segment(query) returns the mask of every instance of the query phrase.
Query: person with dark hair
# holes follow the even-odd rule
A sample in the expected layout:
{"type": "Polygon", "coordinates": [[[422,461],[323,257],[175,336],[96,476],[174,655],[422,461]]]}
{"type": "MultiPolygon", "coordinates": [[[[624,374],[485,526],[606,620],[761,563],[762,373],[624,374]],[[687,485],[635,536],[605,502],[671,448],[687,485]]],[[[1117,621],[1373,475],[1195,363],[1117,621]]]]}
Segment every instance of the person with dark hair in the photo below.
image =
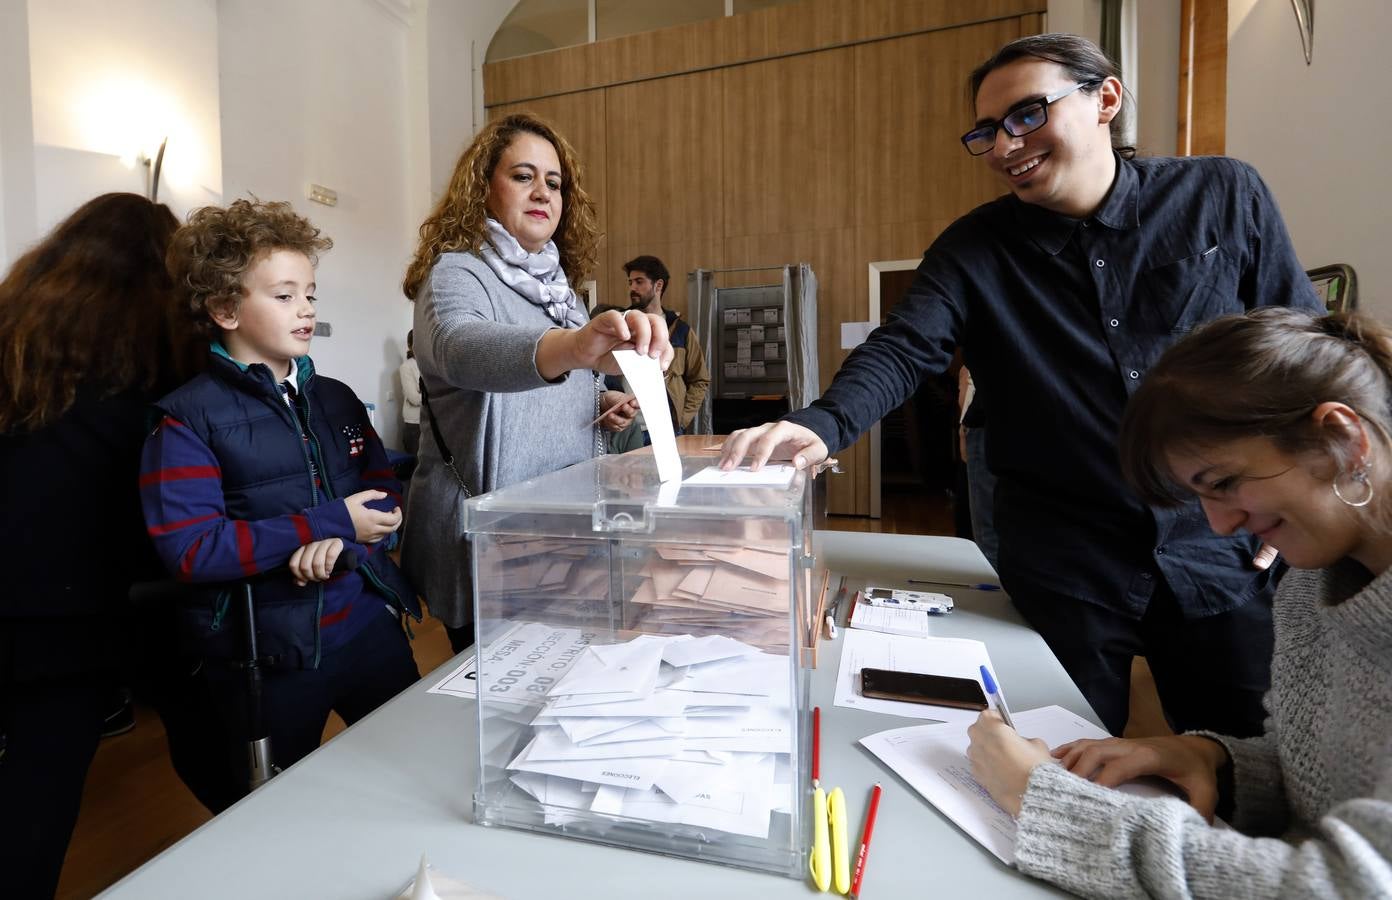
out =
{"type": "Polygon", "coordinates": [[[666,266],[656,256],[640,255],[623,265],[628,281],[630,307],[665,319],[674,353],[673,362],[667,371],[665,382],[676,435],[686,433],[692,426],[709,389],[710,374],[700,342],[689,325],[675,311],[663,308],[662,301],[670,282],[670,275],[666,266]]]}
{"type": "Polygon", "coordinates": [[[167,261],[195,328],[210,337],[208,370],[158,402],[159,424],[144,443],[139,484],[147,528],[170,575],[191,587],[177,610],[185,641],[204,662],[212,707],[224,733],[219,762],[238,789],[232,796],[201,798],[216,813],[246,792],[252,776],[247,753],[246,630],[255,627],[258,665],[265,670],[262,706],[276,766],[287,767],[317,749],[331,710],[350,725],[419,679],[402,621],[422,618],[415,590],[388,555],[386,538],[400,526],[400,487],[361,401],[346,384],[316,373],[308,352],[316,325],[315,263],[331,242],[287,203],[238,200],[228,206],[196,209],[172,239],[167,261]]]}
{"type": "Polygon", "coordinates": [[[1209,731],[1136,740],[1079,741],[1052,749],[1022,737],[989,711],[971,727],[968,754],[976,778],[1017,821],[1015,862],[1021,871],[1089,897],[1324,898],[1392,897],[1392,557],[1392,331],[1368,319],[1264,309],[1211,322],[1165,352],[1136,392],[1121,427],[1121,469],[1139,496],[1159,507],[1198,502],[1215,533],[1247,532],[1275,546],[1291,566],[1274,600],[1275,649],[1264,733],[1251,739],[1209,731]],[[1144,775],[1171,781],[1186,798],[1145,799],[1109,789],[1144,775]],[[1210,828],[1215,812],[1236,830],[1210,828]]]}
{"type": "Polygon", "coordinates": [[[111,193],[85,203],[16,262],[0,285],[0,509],[6,589],[0,593],[0,816],[6,835],[0,842],[0,870],[7,895],[28,898],[53,896],[80,805],[83,785],[113,695],[143,660],[143,632],[128,598],[132,583],[158,578],[161,568],[145,533],[135,482],[141,445],[148,430],[147,404],[197,371],[199,356],[188,337],[163,259],[178,222],[166,207],[129,193],[111,193]],[[80,553],[74,551],[74,528],[83,531],[80,553]]]}
{"type": "Polygon", "coordinates": [[[571,145],[545,121],[525,113],[495,119],[482,128],[458,160],[446,191],[419,230],[420,240],[403,282],[403,293],[414,302],[414,330],[423,336],[416,353],[423,383],[423,429],[419,468],[413,474],[403,560],[458,653],[474,643],[473,593],[461,505],[465,499],[583,461],[606,452],[605,428],[612,430],[629,403],[622,392],[607,390],[595,370],[618,374],[613,350],[631,349],[669,364],[671,352],[664,320],[635,311],[608,311],[589,317],[573,288],[594,265],[600,236],[592,201],[584,189],[579,162],[571,145]]]}
{"type": "Polygon", "coordinates": [[[736,433],[726,442],[721,464],[729,468],[748,454],[757,467],[776,452],[804,467],[849,444],[929,377],[945,371],[959,345],[978,388],[986,398],[987,463],[997,478],[994,501],[998,573],[1017,608],[1048,644],[1109,730],[1118,735],[1127,723],[1132,657],[1147,657],[1168,719],[1177,729],[1210,728],[1237,735],[1259,734],[1271,652],[1271,598],[1281,567],[1257,568],[1260,541],[1252,535],[1214,535],[1194,504],[1152,510],[1124,484],[1114,448],[1123,409],[1154,359],[1184,334],[1211,318],[1268,304],[1320,309],[1270,192],[1251,166],[1223,157],[1133,159],[1114,128],[1126,96],[1116,67],[1093,43],[1074,35],[1045,34],[1013,40],[969,77],[977,118],[961,139],[964,147],[1002,180],[1010,192],[957,219],[929,248],[906,295],[869,339],[849,355],[821,400],[778,421],[736,433]]]}

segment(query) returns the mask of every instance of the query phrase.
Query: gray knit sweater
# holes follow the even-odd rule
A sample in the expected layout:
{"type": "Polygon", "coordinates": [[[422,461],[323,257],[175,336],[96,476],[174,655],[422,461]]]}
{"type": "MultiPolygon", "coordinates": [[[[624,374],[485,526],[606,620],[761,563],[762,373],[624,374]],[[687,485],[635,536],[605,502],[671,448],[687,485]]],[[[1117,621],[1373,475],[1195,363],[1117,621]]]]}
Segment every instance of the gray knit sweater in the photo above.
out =
{"type": "Polygon", "coordinates": [[[1191,807],[1177,799],[1141,799],[1104,789],[1051,765],[1038,766],[1031,774],[1019,817],[1016,856],[1019,870],[1089,897],[1258,898],[1392,898],[1392,570],[1374,579],[1357,563],[1347,560],[1325,570],[1288,572],[1274,604],[1275,645],[1266,734],[1254,739],[1219,738],[1234,759],[1234,830],[1211,829],[1191,807]]]}
{"type": "Polygon", "coordinates": [[[572,371],[555,383],[545,381],[535,367],[536,344],[546,332],[559,326],[541,309],[504,283],[473,253],[446,253],[436,262],[416,298],[414,317],[415,349],[420,372],[429,392],[429,408],[422,413],[419,465],[412,478],[402,564],[434,615],[453,628],[473,621],[470,567],[463,527],[463,494],[445,465],[428,420],[433,414],[470,494],[481,494],[586,460],[602,450],[601,433],[590,423],[596,416],[601,382],[589,371],[572,371]]]}

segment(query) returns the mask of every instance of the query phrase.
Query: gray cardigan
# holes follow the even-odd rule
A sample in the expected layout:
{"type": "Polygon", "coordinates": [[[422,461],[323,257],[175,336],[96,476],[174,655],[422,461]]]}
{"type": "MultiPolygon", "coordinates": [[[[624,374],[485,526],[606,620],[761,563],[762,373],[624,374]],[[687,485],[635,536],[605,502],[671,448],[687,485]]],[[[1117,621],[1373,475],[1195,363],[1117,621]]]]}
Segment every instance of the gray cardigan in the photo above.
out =
{"type": "Polygon", "coordinates": [[[1254,739],[1219,738],[1234,760],[1234,830],[1211,829],[1191,807],[1177,799],[1144,800],[1104,789],[1051,765],[1038,766],[1031,774],[1019,817],[1016,856],[1020,870],[1090,897],[1337,898],[1392,897],[1392,570],[1372,580],[1360,565],[1347,560],[1323,571],[1289,571],[1280,588],[1274,607],[1275,645],[1266,734],[1254,739]]]}
{"type": "Polygon", "coordinates": [[[445,464],[429,423],[431,415],[437,416],[443,437],[470,494],[481,494],[589,459],[603,450],[602,431],[589,424],[597,415],[601,383],[593,373],[577,369],[553,383],[545,381],[535,367],[535,347],[544,333],[559,326],[541,309],[514,291],[472,253],[442,254],[416,297],[414,319],[416,357],[429,394],[429,408],[422,413],[419,464],[411,482],[402,564],[434,615],[453,628],[473,621],[469,557],[463,529],[463,494],[445,464]]]}

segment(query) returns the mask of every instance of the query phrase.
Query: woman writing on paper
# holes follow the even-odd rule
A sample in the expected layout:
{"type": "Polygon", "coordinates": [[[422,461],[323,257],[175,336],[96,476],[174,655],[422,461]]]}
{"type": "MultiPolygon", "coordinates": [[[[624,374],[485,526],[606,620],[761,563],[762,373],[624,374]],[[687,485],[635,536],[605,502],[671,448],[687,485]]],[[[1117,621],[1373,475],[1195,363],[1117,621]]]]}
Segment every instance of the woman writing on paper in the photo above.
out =
{"type": "Polygon", "coordinates": [[[1245,740],[1204,733],[1135,740],[1078,741],[1049,751],[1038,742],[1024,740],[989,711],[972,728],[969,755],[976,775],[998,803],[1018,817],[1016,860],[1020,870],[1090,897],[1392,897],[1392,439],[1392,331],[1366,318],[1308,317],[1286,309],[1264,309],[1247,315],[1216,320],[1172,348],[1157,362],[1129,405],[1121,434],[1122,468],[1142,496],[1159,505],[1197,494],[1215,532],[1249,531],[1278,549],[1291,566],[1274,603],[1275,650],[1265,735],[1245,740]],[[1189,804],[1177,799],[1142,799],[1108,789],[1145,774],[1167,778],[1187,794],[1189,804]],[[1210,828],[1215,811],[1237,830],[1210,828]]]}
{"type": "Polygon", "coordinates": [[[420,229],[420,241],[403,283],[404,294],[415,302],[416,357],[425,387],[419,465],[413,477],[403,556],[403,566],[447,629],[456,652],[473,643],[472,603],[462,519],[462,500],[603,454],[604,431],[625,428],[637,409],[619,392],[605,392],[593,369],[618,374],[611,351],[626,348],[660,359],[664,369],[673,356],[664,319],[636,311],[608,312],[589,320],[571,285],[594,266],[599,235],[593,206],[581,183],[579,163],[571,146],[545,122],[523,113],[498,119],[484,126],[460,158],[444,195],[420,229]]]}

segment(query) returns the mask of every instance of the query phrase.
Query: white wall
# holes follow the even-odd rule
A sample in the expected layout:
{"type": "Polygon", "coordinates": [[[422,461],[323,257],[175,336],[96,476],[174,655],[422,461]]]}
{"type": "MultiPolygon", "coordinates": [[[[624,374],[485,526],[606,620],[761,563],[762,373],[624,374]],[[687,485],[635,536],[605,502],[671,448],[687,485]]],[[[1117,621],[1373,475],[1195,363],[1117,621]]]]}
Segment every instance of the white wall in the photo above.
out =
{"type": "Polygon", "coordinates": [[[138,152],[154,155],[161,138],[169,137],[159,197],[181,215],[191,207],[219,201],[222,189],[218,99],[217,10],[215,0],[30,0],[28,11],[36,233],[41,236],[76,207],[98,193],[121,190],[146,192],[145,169],[133,163],[138,152]]]}
{"type": "Polygon", "coordinates": [[[1101,6],[1100,0],[1048,0],[1045,26],[1049,32],[1080,34],[1096,42],[1100,38],[1101,6]]]}
{"type": "Polygon", "coordinates": [[[490,40],[518,0],[430,0],[427,9],[428,94],[430,129],[430,194],[433,199],[441,194],[464,147],[485,120],[481,68],[490,40]]]}
{"type": "Polygon", "coordinates": [[[363,401],[376,403],[378,428],[388,446],[398,444],[399,394],[394,374],[402,359],[411,310],[399,289],[416,225],[408,216],[410,144],[407,52],[410,6],[372,0],[221,0],[219,29],[224,191],[227,200],[254,195],[266,200],[288,200],[334,240],[335,247],[322,257],[317,276],[320,320],[333,324],[333,335],[315,339],[311,352],[318,371],[348,383],[363,401]],[[305,199],[310,182],[336,190],[338,206],[326,207],[305,199]]]}
{"type": "Polygon", "coordinates": [[[27,7],[24,0],[0,0],[0,157],[0,273],[7,272],[11,264],[36,237],[36,227],[34,188],[34,164],[28,40],[27,7]]]}
{"type": "Polygon", "coordinates": [[[1140,155],[1167,156],[1176,153],[1177,137],[1178,62],[1180,43],[1180,0],[1130,0],[1134,9],[1136,33],[1136,59],[1133,65],[1128,65],[1130,84],[1137,106],[1136,146],[1140,155]]]}
{"type": "Polygon", "coordinates": [[[1295,17],[1289,0],[1231,0],[1229,7],[1227,110],[1227,153],[1255,164],[1276,196],[1302,263],[1308,268],[1339,262],[1352,264],[1358,276],[1361,307],[1386,320],[1392,319],[1392,256],[1385,247],[1392,228],[1386,168],[1392,144],[1392,80],[1387,77],[1388,44],[1392,39],[1392,2],[1373,0],[1317,3],[1312,66],[1305,63],[1295,17]]]}

